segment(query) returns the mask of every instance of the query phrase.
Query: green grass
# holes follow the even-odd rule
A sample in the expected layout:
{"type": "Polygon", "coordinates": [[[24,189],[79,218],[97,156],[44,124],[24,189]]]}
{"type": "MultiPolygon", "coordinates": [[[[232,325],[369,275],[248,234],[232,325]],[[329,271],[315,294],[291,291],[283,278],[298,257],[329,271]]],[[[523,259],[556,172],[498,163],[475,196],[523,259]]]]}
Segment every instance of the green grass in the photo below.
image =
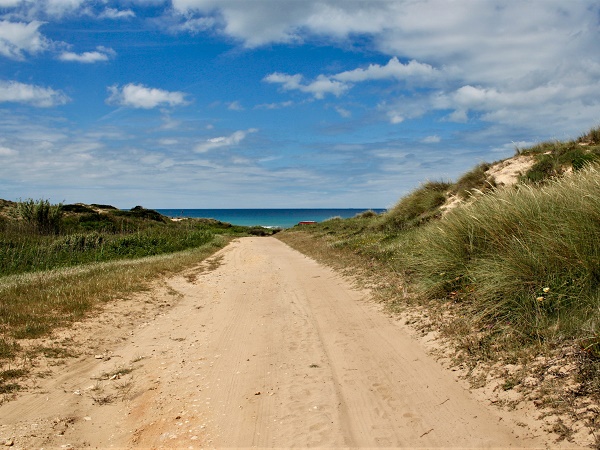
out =
{"type": "Polygon", "coordinates": [[[178,251],[207,244],[215,238],[215,233],[206,230],[166,227],[162,228],[153,228],[130,234],[118,234],[91,232],[87,233],[76,233],[63,236],[29,235],[12,234],[0,236],[0,276],[72,266],[92,262],[108,261],[118,259],[131,259],[178,251]]]}
{"type": "Polygon", "coordinates": [[[80,266],[8,276],[0,278],[0,333],[7,339],[29,339],[46,335],[57,327],[66,326],[76,320],[80,320],[104,302],[119,296],[146,289],[149,282],[157,277],[172,273],[199,262],[225,244],[227,240],[219,238],[198,247],[180,252],[139,258],[80,265],[80,266]]]}
{"type": "Polygon", "coordinates": [[[45,200],[36,201],[29,200],[17,204],[14,221],[5,219],[0,224],[0,276],[74,266],[86,263],[138,258],[169,253],[202,246],[209,243],[219,235],[269,235],[274,231],[257,227],[241,227],[207,219],[190,219],[174,222],[152,210],[136,207],[129,211],[122,211],[105,206],[101,213],[86,205],[51,205],[45,200]]]}
{"type": "Polygon", "coordinates": [[[511,329],[523,341],[553,341],[568,337],[582,339],[597,332],[595,322],[600,301],[600,174],[597,168],[587,168],[571,177],[556,180],[540,188],[526,187],[489,194],[473,204],[454,210],[442,221],[423,228],[411,241],[410,248],[399,257],[398,264],[413,277],[420,293],[429,298],[459,298],[470,303],[474,320],[487,327],[511,329]]]}
{"type": "Polygon", "coordinates": [[[449,192],[462,198],[468,198],[475,192],[485,192],[495,188],[495,182],[486,175],[486,171],[492,166],[487,163],[481,163],[473,169],[462,176],[450,187],[449,192]]]}
{"type": "Polygon", "coordinates": [[[522,185],[518,188],[493,191],[481,196],[473,204],[456,208],[441,219],[425,222],[415,227],[389,227],[386,215],[366,219],[360,218],[332,221],[303,228],[317,236],[327,238],[327,245],[334,249],[345,249],[364,258],[375,259],[412,282],[413,290],[424,299],[461,302],[477,327],[510,336],[521,344],[577,339],[593,351],[600,342],[598,325],[600,301],[600,170],[590,165],[569,177],[557,179],[541,186],[522,185]]]}
{"type": "Polygon", "coordinates": [[[557,177],[561,176],[570,170],[575,171],[579,170],[591,163],[600,161],[600,127],[591,130],[586,134],[576,140],[564,142],[558,141],[554,141],[544,142],[524,150],[518,152],[522,154],[535,156],[535,162],[529,171],[522,176],[522,181],[532,183],[542,183],[557,177]]]}
{"type": "Polygon", "coordinates": [[[420,225],[441,215],[439,208],[446,201],[446,194],[452,183],[431,181],[424,184],[403,198],[383,216],[380,226],[385,229],[396,230],[411,228],[420,225]]]}

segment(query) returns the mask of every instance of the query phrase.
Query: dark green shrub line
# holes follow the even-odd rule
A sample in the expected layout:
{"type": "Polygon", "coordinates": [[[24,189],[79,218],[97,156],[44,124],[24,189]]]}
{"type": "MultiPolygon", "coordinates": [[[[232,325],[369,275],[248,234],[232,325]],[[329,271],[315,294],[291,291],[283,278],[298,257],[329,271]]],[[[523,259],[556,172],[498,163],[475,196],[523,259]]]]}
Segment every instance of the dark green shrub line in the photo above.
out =
{"type": "Polygon", "coordinates": [[[28,200],[15,204],[13,219],[6,219],[0,222],[0,276],[72,266],[84,263],[137,258],[174,252],[202,246],[214,240],[217,235],[270,235],[275,231],[257,227],[240,227],[209,219],[190,219],[174,222],[155,211],[138,206],[127,212],[103,205],[52,205],[46,200],[28,200]]]}
{"type": "Polygon", "coordinates": [[[165,229],[150,229],[133,234],[119,235],[95,232],[86,234],[82,233],[52,237],[42,236],[0,237],[0,275],[7,275],[76,265],[90,262],[109,261],[113,259],[136,258],[178,251],[200,246],[208,243],[215,237],[214,233],[204,230],[192,230],[172,228],[165,229]]]}

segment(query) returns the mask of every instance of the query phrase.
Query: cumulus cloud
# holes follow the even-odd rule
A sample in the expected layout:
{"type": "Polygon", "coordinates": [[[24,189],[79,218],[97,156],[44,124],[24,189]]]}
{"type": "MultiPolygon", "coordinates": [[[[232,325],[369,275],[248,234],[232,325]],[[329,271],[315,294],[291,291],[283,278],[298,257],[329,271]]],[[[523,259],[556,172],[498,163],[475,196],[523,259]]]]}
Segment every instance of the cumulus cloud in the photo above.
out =
{"type": "Polygon", "coordinates": [[[101,18],[114,19],[114,20],[131,18],[136,16],[135,12],[130,9],[124,10],[120,10],[113,8],[107,8],[98,16],[101,18]]]}
{"type": "MultiPolygon", "coordinates": [[[[172,0],[173,9],[185,21],[211,19],[218,30],[249,48],[280,43],[301,43],[312,39],[343,45],[359,36],[367,38],[373,49],[392,57],[386,65],[375,64],[307,81],[299,74],[271,73],[264,81],[281,84],[283,90],[306,92],[319,99],[329,94],[341,95],[357,83],[372,80],[392,80],[415,83],[442,90],[422,97],[419,102],[433,111],[439,108],[439,96],[443,97],[450,111],[447,120],[464,121],[474,118],[511,122],[510,111],[515,109],[523,115],[513,115],[513,121],[520,120],[529,113],[528,123],[534,125],[535,117],[552,113],[591,120],[600,105],[598,84],[597,44],[600,40],[600,6],[596,0],[572,1],[566,9],[563,0],[546,0],[542,2],[509,2],[502,0],[475,2],[468,0],[380,0],[372,2],[333,0],[287,0],[285,8],[278,7],[278,0],[256,0],[249,9],[246,3],[235,0],[172,0]]],[[[405,113],[389,114],[390,120],[395,123],[409,117],[405,113]]]]}
{"type": "MultiPolygon", "coordinates": [[[[242,41],[245,47],[253,48],[274,42],[292,42],[300,40],[293,17],[305,17],[313,8],[313,2],[300,0],[289,0],[285,2],[285,7],[281,7],[281,3],[268,0],[253,1],[250,8],[247,3],[234,0],[172,0],[173,10],[180,13],[190,31],[194,30],[194,26],[198,18],[195,14],[214,19],[213,25],[219,27],[223,33],[242,41]]],[[[199,22],[202,27],[206,22],[199,22]]]]}
{"type": "Polygon", "coordinates": [[[244,108],[239,101],[234,101],[227,104],[228,109],[234,111],[244,111],[244,108]]]}
{"type": "Polygon", "coordinates": [[[58,16],[62,16],[66,14],[74,12],[78,10],[86,0],[46,0],[40,2],[42,7],[44,7],[47,14],[58,16]]]}
{"type": "Polygon", "coordinates": [[[311,94],[318,99],[322,99],[327,94],[332,94],[338,97],[349,89],[348,85],[339,81],[331,79],[324,75],[319,75],[314,81],[304,84],[302,75],[291,75],[280,73],[272,73],[264,78],[264,81],[271,83],[280,84],[284,90],[296,90],[311,94]]]}
{"type": "Polygon", "coordinates": [[[261,104],[255,106],[255,109],[262,109],[273,110],[280,109],[292,106],[294,103],[291,101],[283,101],[285,102],[280,102],[261,104]]]}
{"type": "Polygon", "coordinates": [[[319,75],[313,82],[305,83],[301,74],[291,75],[275,72],[265,77],[263,81],[281,84],[284,90],[296,90],[314,95],[318,99],[322,99],[327,94],[332,94],[338,97],[350,89],[353,84],[373,80],[395,80],[429,82],[441,77],[441,72],[430,65],[412,60],[406,64],[402,64],[397,57],[393,57],[386,65],[371,64],[366,68],[359,68],[328,76],[323,74],[319,75]]]}
{"type": "Polygon", "coordinates": [[[109,48],[99,46],[96,51],[86,52],[79,54],[72,52],[63,52],[59,57],[60,60],[69,62],[92,63],[108,61],[108,60],[116,55],[115,51],[109,48]]]}
{"type": "Polygon", "coordinates": [[[24,53],[35,54],[47,49],[49,45],[49,41],[38,31],[43,22],[33,21],[29,23],[17,22],[13,22],[2,20],[0,23],[0,54],[9,58],[19,60],[24,60],[24,53]]]}
{"type": "Polygon", "coordinates": [[[65,104],[70,100],[64,93],[48,88],[12,81],[0,81],[0,102],[11,102],[27,104],[38,107],[50,107],[65,104]]]}
{"type": "Polygon", "coordinates": [[[18,151],[15,150],[11,148],[5,147],[0,145],[0,157],[3,156],[14,156],[18,155],[18,151]]]}
{"type": "Polygon", "coordinates": [[[259,130],[253,128],[243,131],[244,130],[237,131],[232,134],[228,136],[217,137],[209,139],[199,144],[195,147],[195,151],[199,153],[203,153],[219,148],[227,147],[231,147],[237,145],[246,138],[249,133],[254,133],[259,130]]]}
{"type": "Polygon", "coordinates": [[[402,64],[397,57],[394,57],[384,66],[376,64],[371,64],[365,69],[359,68],[334,75],[333,78],[344,82],[360,82],[372,80],[380,80],[389,79],[404,80],[409,78],[429,81],[440,76],[440,71],[434,68],[430,65],[411,60],[406,64],[402,64]]]}
{"type": "Polygon", "coordinates": [[[435,135],[430,135],[432,136],[428,136],[421,140],[422,143],[432,144],[441,142],[441,138],[439,136],[435,135]]]}
{"type": "Polygon", "coordinates": [[[185,93],[176,91],[172,92],[154,88],[150,88],[140,84],[131,83],[121,87],[115,85],[108,88],[110,95],[106,103],[111,104],[128,107],[146,109],[151,109],[160,106],[181,106],[189,104],[185,93]]]}

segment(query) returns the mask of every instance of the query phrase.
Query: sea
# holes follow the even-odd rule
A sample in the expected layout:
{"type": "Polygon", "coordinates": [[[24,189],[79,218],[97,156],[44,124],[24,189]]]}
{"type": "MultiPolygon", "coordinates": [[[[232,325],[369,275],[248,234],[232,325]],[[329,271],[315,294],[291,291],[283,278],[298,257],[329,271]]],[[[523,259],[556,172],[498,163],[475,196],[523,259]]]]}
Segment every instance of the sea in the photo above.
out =
{"type": "Polygon", "coordinates": [[[235,225],[248,226],[260,226],[272,228],[290,228],[302,221],[310,221],[321,222],[335,217],[348,218],[354,217],[358,214],[367,210],[371,210],[379,214],[386,211],[386,209],[376,208],[355,208],[351,209],[155,209],[160,213],[168,217],[175,218],[210,218],[235,225]]]}

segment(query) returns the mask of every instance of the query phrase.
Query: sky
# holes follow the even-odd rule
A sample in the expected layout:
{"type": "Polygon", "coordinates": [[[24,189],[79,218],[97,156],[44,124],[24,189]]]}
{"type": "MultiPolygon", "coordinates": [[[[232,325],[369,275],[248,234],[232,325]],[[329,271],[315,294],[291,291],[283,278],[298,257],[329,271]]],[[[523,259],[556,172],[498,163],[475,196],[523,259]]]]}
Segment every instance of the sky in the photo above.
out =
{"type": "Polygon", "coordinates": [[[387,208],[427,180],[454,180],[481,162],[492,162],[515,155],[515,150],[545,141],[573,139],[600,125],[600,2],[593,0],[0,0],[0,199],[47,199],[54,203],[101,203],[127,209],[139,205],[149,208],[387,208]]]}

